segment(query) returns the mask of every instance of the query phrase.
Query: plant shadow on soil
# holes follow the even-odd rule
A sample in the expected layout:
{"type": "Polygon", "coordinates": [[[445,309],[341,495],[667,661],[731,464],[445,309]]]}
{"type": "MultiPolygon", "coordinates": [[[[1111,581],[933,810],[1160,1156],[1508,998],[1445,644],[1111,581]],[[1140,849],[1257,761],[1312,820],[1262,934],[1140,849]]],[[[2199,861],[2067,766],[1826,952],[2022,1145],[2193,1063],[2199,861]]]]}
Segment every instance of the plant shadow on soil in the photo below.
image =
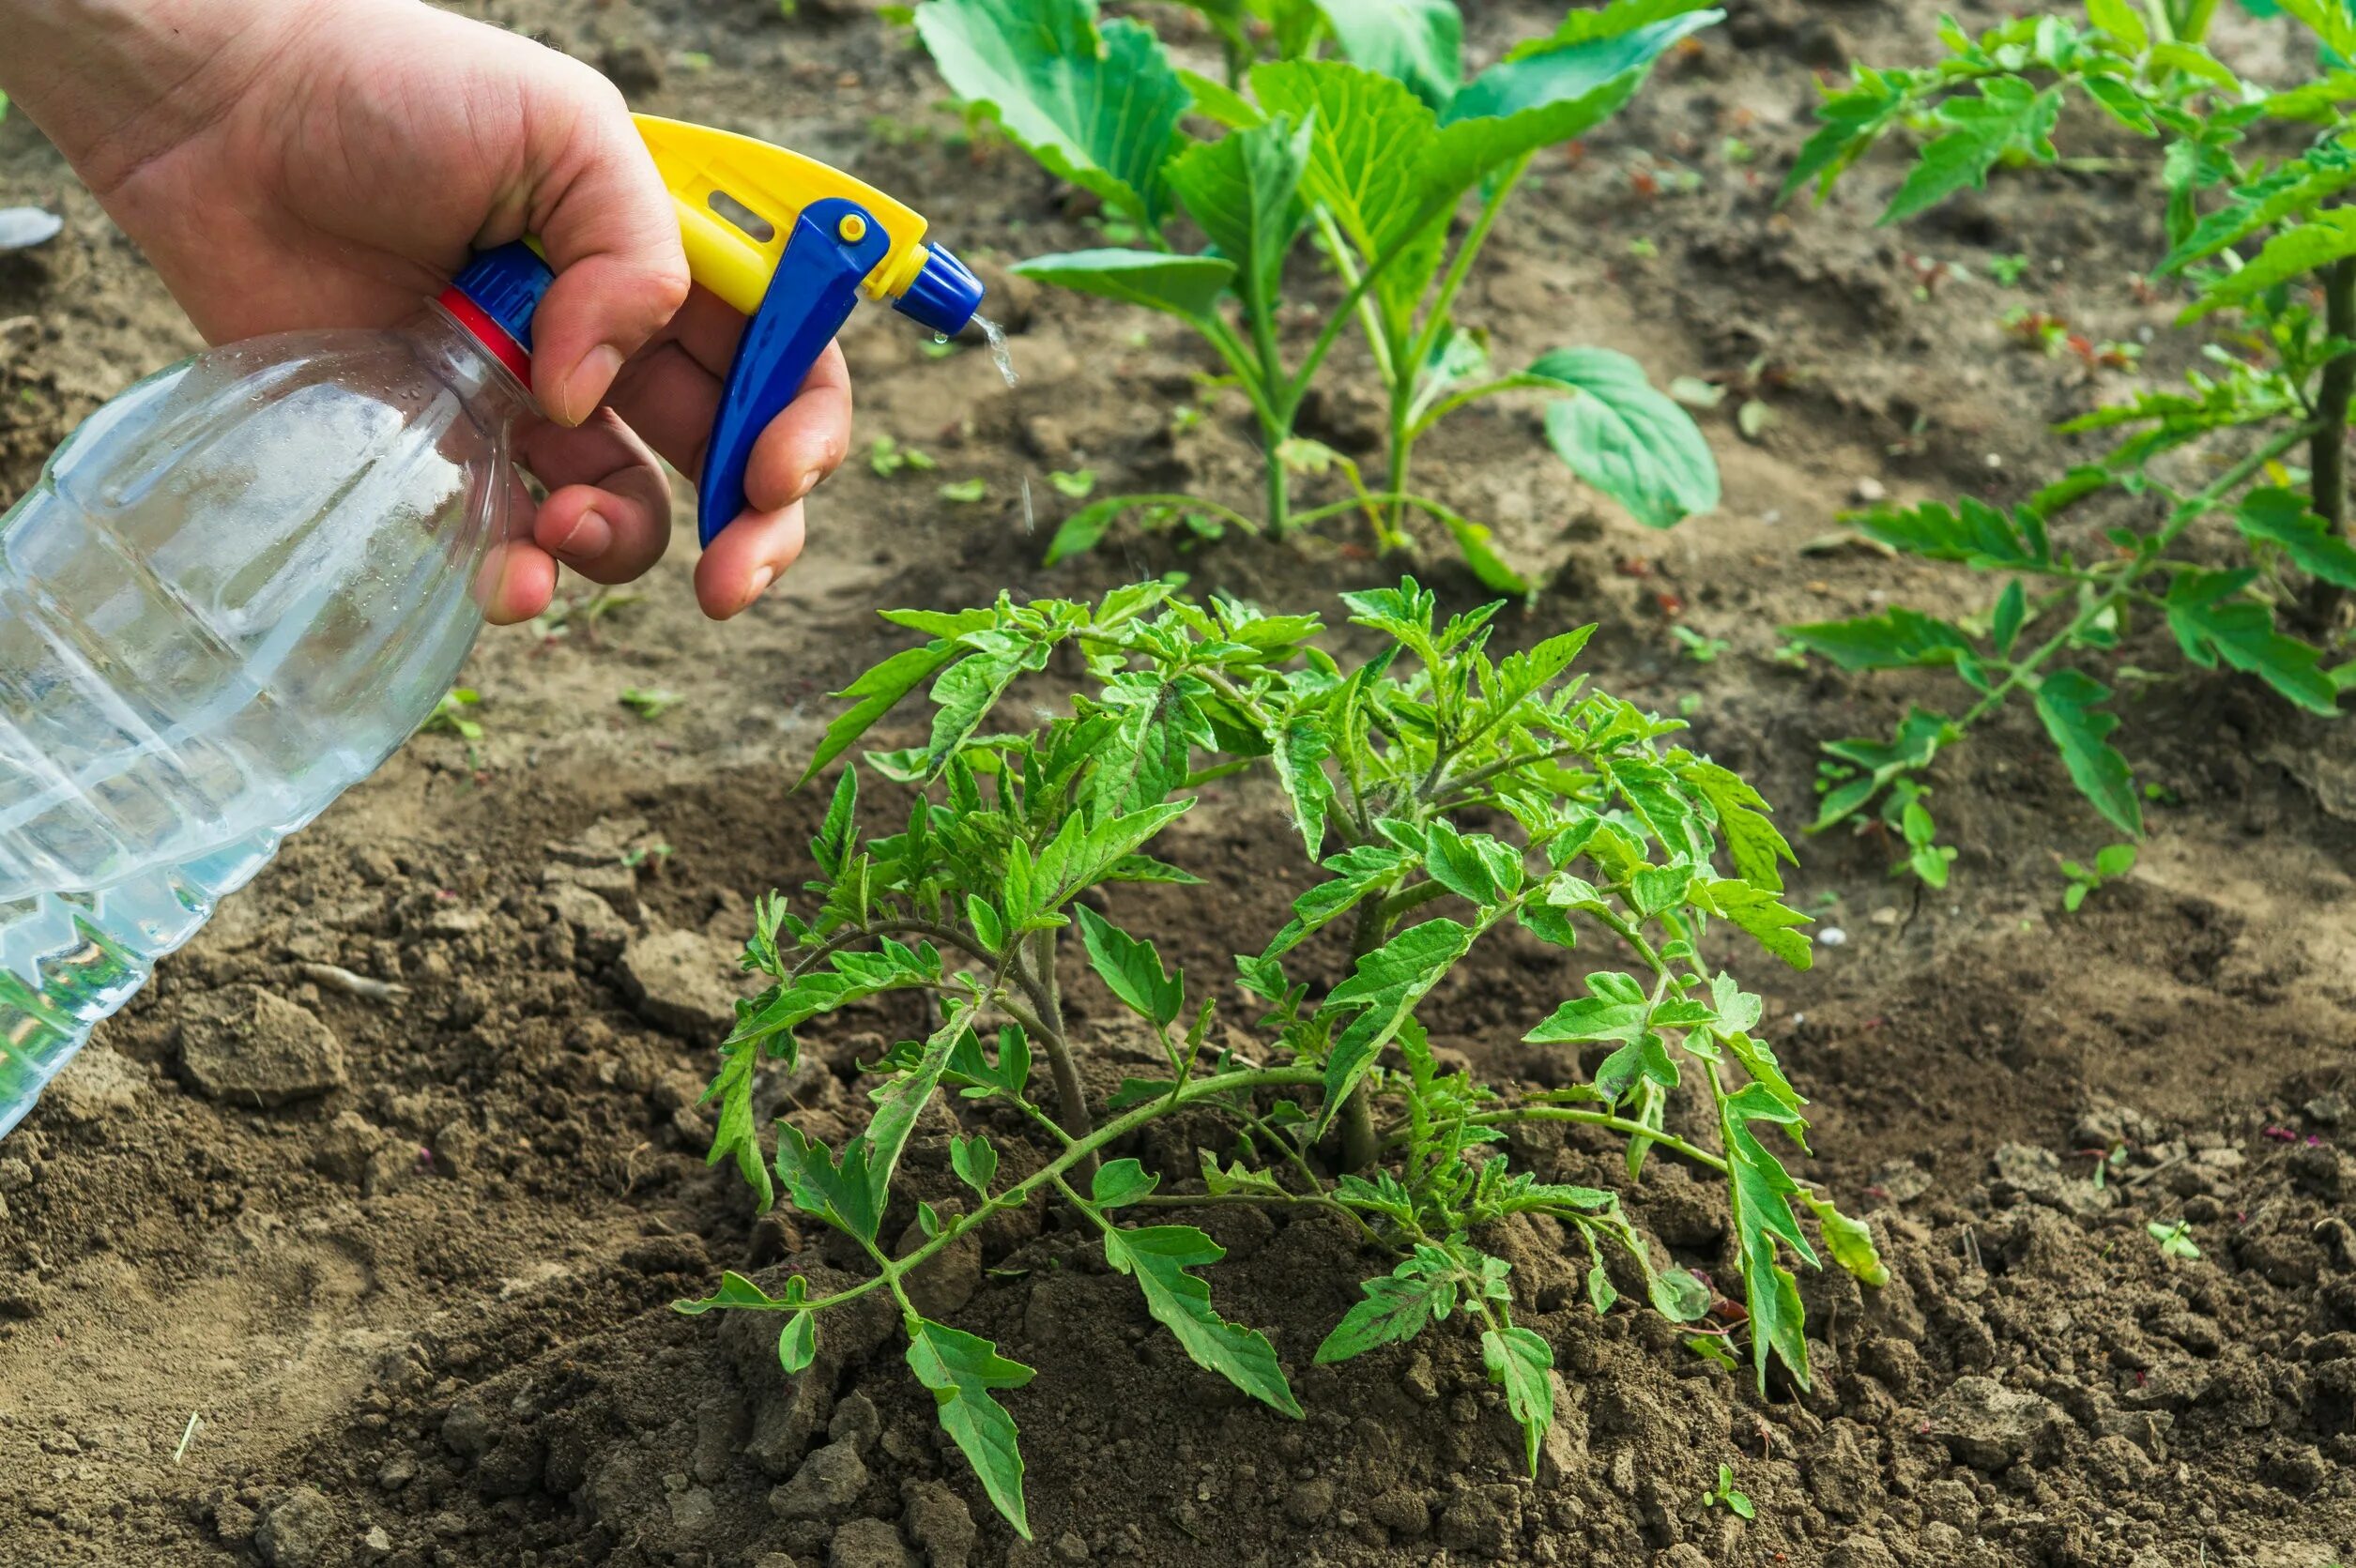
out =
{"type": "MultiPolygon", "coordinates": [[[[937,477],[844,472],[818,497],[811,556],[756,614],[722,629],[696,620],[676,559],[636,602],[549,637],[494,634],[476,656],[485,740],[423,738],[309,830],[115,1021],[0,1154],[0,1564],[743,1565],[1628,1563],[2273,1565],[2318,1568],[2356,1549],[2356,1184],[2348,1093],[2356,756],[2347,735],[2218,677],[2151,689],[2128,730],[2139,765],[2175,795],[2137,871],[2063,920],[2050,858],[2100,833],[2028,727],[2005,724],[1943,764],[1936,805],[1965,854],[1951,893],[1910,897],[1871,838],[1805,844],[1799,886],[1849,937],[1806,976],[1746,970],[1816,1119],[1817,1172],[1876,1229],[1892,1284],[1805,1275],[1817,1386],[1759,1394],[1634,1310],[1595,1317],[1552,1221],[1491,1237],[1558,1360],[1560,1421],[1534,1482],[1472,1343],[1447,1332],[1336,1370],[1309,1357],[1377,1262],[1325,1221],[1207,1209],[1219,1309],[1275,1341],[1308,1415],[1289,1423],[1193,1367],[1057,1215],[1007,1221],[921,1285],[1039,1373],[1018,1394],[1035,1545],[995,1520],[897,1358],[887,1316],[830,1317],[813,1371],[788,1380],[762,1323],[674,1317],[725,1268],[843,1275],[850,1259],[705,1166],[699,1094],[755,895],[800,884],[821,799],[788,790],[843,680],[898,644],[872,608],[1089,590],[1170,568],[1277,608],[1319,608],[1392,564],[1233,540],[1197,554],[1136,540],[1046,573],[1016,497],[1022,476],[1092,464],[1131,488],[1252,484],[1233,408],[1173,435],[1167,410],[1199,396],[1191,348],[1118,311],[1035,297],[994,271],[1024,385],[1007,396],[977,351],[936,362],[899,322],[853,326],[861,426],[935,454],[937,477]],[[187,1027],[243,984],[300,1005],[337,1043],[294,1031],[322,1092],[270,1110],[191,1087],[187,1027]],[[617,705],[620,688],[663,685],[687,700],[650,723],[617,705]],[[1725,1461],[1757,1509],[1749,1522],[1701,1500],[1725,1461]],[[2146,1227],[2183,1222],[2202,1256],[2167,1257],[2146,1227]],[[990,499],[946,507],[932,483],[971,476],[990,499]],[[2099,1187],[2089,1149],[2129,1150],[2099,1187]]],[[[1817,740],[1886,722],[1907,691],[1773,663],[1773,625],[1953,590],[1952,580],[1853,551],[1804,551],[1861,478],[1901,493],[2023,489],[2067,459],[2042,425],[2104,390],[1996,345],[1997,291],[1968,280],[1918,301],[1916,254],[2068,256],[2053,302],[2119,338],[2153,314],[2129,292],[2149,191],[2025,175],[1897,237],[1865,229],[1871,182],[1821,215],[1771,208],[1771,179],[1713,160],[1736,130],[1773,170],[1803,134],[1809,68],[1911,50],[1931,7],[1740,5],[1611,129],[1542,175],[1464,309],[1522,353],[1576,335],[1637,351],[1656,375],[1736,372],[1763,354],[1792,373],[1758,445],[1716,419],[1727,509],[1663,536],[1592,508],[1541,452],[1528,410],[1476,414],[1432,445],[1432,479],[1556,577],[1511,637],[1600,620],[1587,664],[1605,687],[1665,709],[1697,694],[1696,742],[1805,819],[1817,740]],[[1707,170],[1702,193],[1638,205],[1626,174],[1648,155],[1707,170]],[[1679,658],[1668,613],[1735,646],[1707,666],[1679,658]]],[[[486,14],[603,65],[644,108],[716,119],[846,163],[924,204],[959,250],[1009,255],[1090,240],[1018,153],[954,139],[922,60],[860,8],[497,3],[486,14]],[[933,132],[871,137],[876,114],[933,132]]],[[[0,195],[60,203],[68,236],[0,267],[0,494],[17,495],[63,432],[131,376],[189,345],[168,299],[28,126],[0,123],[0,195]]],[[[1200,978],[1261,942],[1306,879],[1267,791],[1223,784],[1166,841],[1212,888],[1124,893],[1124,916],[1200,978]]],[[[1558,958],[1505,941],[1426,1005],[1436,1043],[1500,1079],[1566,1082],[1580,1064],[1516,1042],[1569,982],[1558,958]]],[[[1632,1189],[1597,1145],[1538,1132],[1512,1151],[1545,1178],[1623,1187],[1654,1245],[1703,1272],[1729,1273],[1717,1205],[1663,1158],[1632,1189]]],[[[821,1137],[851,1130],[866,1062],[918,1021],[880,1005],[818,1032],[777,1108],[821,1137]]],[[[955,1190],[938,1108],[913,1141],[890,1233],[955,1190]]],[[[1092,980],[1073,998],[1098,1088],[1142,1063],[1092,980]]],[[[1476,52],[1536,29],[1540,13],[1492,6],[1472,17],[1476,52]]],[[[1196,1160],[1179,1126],[1129,1151],[1182,1179],[1196,1160]]],[[[1337,399],[1313,433],[1362,457],[1365,416],[1337,399]]],[[[1474,586],[1439,553],[1422,571],[1460,605],[1474,586]]]]}

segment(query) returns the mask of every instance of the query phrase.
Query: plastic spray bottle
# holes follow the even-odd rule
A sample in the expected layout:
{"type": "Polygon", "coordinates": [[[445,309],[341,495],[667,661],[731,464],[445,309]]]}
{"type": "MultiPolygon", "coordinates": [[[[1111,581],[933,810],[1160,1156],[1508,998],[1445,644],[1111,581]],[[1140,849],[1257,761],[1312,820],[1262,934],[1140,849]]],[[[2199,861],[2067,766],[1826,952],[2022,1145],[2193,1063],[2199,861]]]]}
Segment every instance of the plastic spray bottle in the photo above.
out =
{"type": "MultiPolygon", "coordinates": [[[[0,520],[0,1136],[12,1129],[92,1029],[270,859],[280,843],[382,763],[437,707],[484,625],[479,603],[512,530],[513,424],[528,413],[532,315],[553,275],[532,248],[519,243],[483,253],[402,329],[293,333],[222,346],[145,378],[98,411],[52,456],[38,485],[0,520]]],[[[703,543],[743,509],[743,474],[756,438],[790,399],[864,292],[943,335],[963,329],[981,300],[981,285],[952,254],[925,241],[922,216],[830,167],[748,138],[641,115],[638,126],[671,191],[693,276],[750,319],[728,376],[699,484],[703,543]]]]}

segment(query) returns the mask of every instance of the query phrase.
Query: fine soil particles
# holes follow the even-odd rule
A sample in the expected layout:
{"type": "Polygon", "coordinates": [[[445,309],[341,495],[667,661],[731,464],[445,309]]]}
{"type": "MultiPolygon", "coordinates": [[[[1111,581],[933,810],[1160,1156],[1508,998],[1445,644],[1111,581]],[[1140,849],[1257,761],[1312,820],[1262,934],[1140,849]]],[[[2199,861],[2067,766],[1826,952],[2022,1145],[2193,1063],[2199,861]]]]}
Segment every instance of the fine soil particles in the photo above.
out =
{"type": "MultiPolygon", "coordinates": [[[[1472,1340],[1449,1331],[1335,1368],[1310,1358],[1379,1259],[1327,1219],[1207,1208],[1219,1309],[1272,1338],[1308,1415],[1291,1423],[1192,1366],[1063,1215],[1004,1221],[919,1279],[926,1302],[1039,1371],[1017,1393],[1034,1543],[1000,1522],[901,1362],[888,1314],[830,1316],[816,1366],[788,1379],[764,1323],[675,1316],[726,1269],[846,1281],[855,1261],[705,1165],[707,1080],[757,895],[802,885],[823,796],[791,790],[845,680],[904,644],[872,610],[1093,591],[1167,570],[1270,607],[1340,616],[1334,593],[1397,576],[1358,537],[1196,544],[1117,532],[1097,554],[1043,570],[1047,533],[1072,508],[1046,475],[1093,469],[1101,492],[1193,490],[1247,503],[1257,486],[1247,412],[1181,327],[1010,279],[1007,261],[1104,242],[1086,204],[955,112],[907,28],[868,0],[489,0],[472,10],[597,65],[642,109],[738,129],[844,165],[915,204],[987,281],[1020,385],[1005,387],[979,338],[947,349],[882,311],[846,332],[860,401],[852,461],[815,496],[807,558],[745,617],[716,627],[696,614],[685,545],[629,593],[567,582],[560,615],[485,636],[468,675],[483,736],[423,735],[305,832],[97,1038],[0,1155],[0,1563],[516,1568],[1532,1564],[2323,1568],[2356,1555],[2356,736],[2151,648],[2119,738],[2157,796],[2139,864],[2065,915],[2057,854],[2087,860],[2109,836],[2022,714],[1941,760],[1934,807],[1961,857],[1945,893],[1895,878],[1880,834],[1807,839],[1793,886],[1822,938],[1811,973],[1750,972],[1814,1123],[1813,1175],[1874,1226],[1891,1283],[1805,1273],[1813,1388],[1728,1374],[1650,1315],[1585,1305],[1580,1256],[1548,1219],[1484,1238],[1516,1265],[1517,1315],[1555,1347],[1558,1420],[1534,1478],[1472,1340]],[[883,476],[864,459],[885,436],[939,464],[883,476]],[[678,696],[651,720],[618,700],[626,688],[678,696]],[[1725,1464],[1752,1509],[1705,1502],[1725,1464]]],[[[2134,276],[2159,251],[2156,171],[2018,172],[1897,230],[1871,226],[1902,161],[1872,162],[1825,208],[1773,201],[1827,69],[1924,57],[1937,8],[1924,0],[1735,0],[1617,121],[1539,161],[1459,309],[1511,362],[1587,342],[1735,389],[1704,421],[1725,472],[1724,507],[1665,534],[1643,529],[1568,479],[1539,440],[1538,407],[1485,403],[1425,443],[1417,485],[1484,519],[1553,586],[1504,622],[1508,643],[1599,621],[1584,665],[1605,689],[1691,720],[1697,747],[1755,780],[1795,830],[1812,817],[1818,741],[1879,730],[1935,687],[1779,662],[1778,625],[1988,590],[1843,541],[1835,515],[1862,497],[2023,496],[2073,459],[2050,422],[2189,364],[2134,276]],[[2136,373],[2019,347],[1997,322],[2022,304],[2102,340],[2162,334],[2136,373]]],[[[157,280],[21,114],[0,123],[0,201],[60,211],[58,238],[0,258],[0,498],[102,400],[197,344],[157,280]]],[[[1217,784],[1163,845],[1210,886],[1123,894],[1128,923],[1201,977],[1263,945],[1308,876],[1273,794],[1217,784]]],[[[1578,1064],[1518,1040],[1577,983],[1561,955],[1502,942],[1424,1005],[1435,1043],[1499,1082],[1564,1083],[1578,1064]]],[[[1622,1189],[1658,1253],[1732,1279],[1719,1197],[1659,1154],[1631,1187],[1605,1143],[1518,1134],[1517,1165],[1622,1189]]],[[[870,1062],[919,1020],[880,1003],[816,1027],[777,1109],[824,1139],[856,1130],[870,1062]]],[[[956,1189],[938,1107],[913,1141],[889,1233],[956,1189]]],[[[1308,434],[1378,462],[1380,419],[1342,380],[1309,411],[1308,434]]],[[[1098,1089],[1139,1059],[1093,979],[1072,997],[1098,1089]]],[[[1556,19],[1526,5],[1470,7],[1468,53],[1484,63],[1556,19]]],[[[1457,609],[1483,596],[1436,537],[1415,567],[1457,609]]],[[[1195,1154],[1173,1128],[1128,1151],[1183,1180],[1195,1154]]],[[[2270,35],[2236,18],[2220,47],[2264,66],[2270,35]]],[[[1203,63],[1206,35],[1171,8],[1153,21],[1203,63]]]]}

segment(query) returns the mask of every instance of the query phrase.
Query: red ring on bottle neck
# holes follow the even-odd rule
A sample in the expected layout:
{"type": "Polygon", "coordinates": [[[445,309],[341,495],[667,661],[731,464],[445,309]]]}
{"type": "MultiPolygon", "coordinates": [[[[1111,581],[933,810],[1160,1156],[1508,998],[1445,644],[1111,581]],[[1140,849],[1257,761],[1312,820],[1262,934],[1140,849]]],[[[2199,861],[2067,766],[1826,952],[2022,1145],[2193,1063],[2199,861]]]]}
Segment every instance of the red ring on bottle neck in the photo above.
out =
{"type": "Polygon", "coordinates": [[[437,300],[528,389],[531,385],[531,356],[509,332],[462,291],[453,286],[443,290],[437,300]]]}

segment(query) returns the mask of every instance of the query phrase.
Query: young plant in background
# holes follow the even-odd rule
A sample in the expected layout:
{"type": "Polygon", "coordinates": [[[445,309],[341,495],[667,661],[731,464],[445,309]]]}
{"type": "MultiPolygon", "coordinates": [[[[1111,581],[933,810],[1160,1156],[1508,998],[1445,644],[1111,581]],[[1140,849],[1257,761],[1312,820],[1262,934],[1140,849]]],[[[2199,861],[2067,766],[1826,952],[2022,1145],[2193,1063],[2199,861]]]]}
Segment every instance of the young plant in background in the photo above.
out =
{"type": "MultiPolygon", "coordinates": [[[[1844,740],[1828,747],[1852,773],[1826,794],[1816,830],[1858,816],[2016,696],[2029,700],[2077,786],[2114,828],[2141,836],[2141,794],[2113,736],[2112,688],[2069,660],[2113,653],[2142,621],[2163,623],[2192,664],[2245,671],[2305,710],[2333,715],[2356,666],[2330,666],[2341,591],[2356,585],[2345,449],[2356,373],[2356,207],[2339,205],[2356,184],[2356,72],[2340,66],[2315,82],[2279,90],[2241,78],[2202,44],[2214,5],[2205,0],[2088,0],[2086,26],[2050,14],[2008,22],[1975,38],[1946,23],[1947,58],[1921,70],[1857,68],[1849,86],[1829,93],[1785,188],[1829,187],[1879,140],[1907,126],[1929,131],[1881,221],[1897,222],[1983,181],[2000,162],[2056,163],[2055,133],[2066,103],[2078,99],[2150,142],[2165,195],[2168,248],[2152,271],[2184,291],[2181,327],[2226,327],[2181,390],[2150,391],[2065,423],[2065,433],[2121,432],[2113,449],[2008,510],[1974,499],[1873,509],[1848,519],[1864,534],[1912,556],[1959,564],[2002,581],[1982,615],[1952,620],[1909,609],[1790,629],[1805,646],[1851,670],[1948,667],[1971,693],[1960,714],[1912,708],[1889,741],[1844,740]],[[2052,527],[2071,511],[2102,507],[2101,547],[2079,554],[2056,542],[2052,527]],[[2304,136],[2305,150],[2277,161],[2252,152],[2246,140],[2258,130],[2304,136]]],[[[2292,0],[2284,6],[2336,60],[2356,59],[2356,19],[2333,0],[2292,0]]]]}
{"type": "Polygon", "coordinates": [[[1568,677],[1585,629],[1494,660],[1486,649],[1498,604],[1444,620],[1415,581],[1344,598],[1385,651],[1352,668],[1319,648],[1316,619],[1186,601],[1160,582],[1115,591],[1098,605],[1055,601],[886,617],[928,637],[855,680],[811,768],[836,758],[909,693],[928,683],[934,712],[925,746],[865,755],[866,769],[919,792],[903,827],[863,832],[856,769],[844,771],[812,849],[820,873],[803,916],[764,899],[744,963],[773,983],[742,1008],[710,1095],[721,1107],[711,1159],[734,1161],[765,1207],[775,1192],[865,1250],[872,1276],[820,1297],[796,1275],[772,1290],[736,1274],[683,1309],[777,1313],[787,1370],[810,1365],[827,1309],[886,1289],[901,1305],[910,1365],[1002,1515],[1028,1534],[1014,1412],[998,1396],[1033,1377],[987,1340],[923,1317],[905,1288],[908,1273],[1002,1210],[1035,1202],[1067,1206],[1193,1361],[1283,1415],[1302,1414],[1269,1340],[1217,1315],[1201,1273],[1222,1251],[1196,1226],[1140,1223],[1154,1210],[1291,1203],[1333,1212],[1397,1259],[1327,1334],[1315,1359],[1338,1362],[1456,1319],[1477,1339],[1533,1467],[1553,1413],[1549,1343],[1518,1321],[1511,1270],[1474,1239],[1512,1214],[1551,1214],[1584,1244],[1588,1302],[1608,1312],[1627,1285],[1672,1320],[1741,1323],[1758,1378],[1777,1361],[1803,1386],[1810,1373],[1793,1263],[1818,1264],[1818,1246],[1871,1284],[1885,1278],[1867,1229],[1789,1173],[1771,1139],[1805,1150],[1804,1104],[1759,1028],[1764,1003],[1720,964],[1727,927],[1799,967],[1811,950],[1780,890],[1788,849],[1746,783],[1670,739],[1681,728],[1568,677]],[[1211,1028],[1225,984],[1171,969],[1119,901],[1121,883],[1194,884],[1152,850],[1203,783],[1257,766],[1272,772],[1318,879],[1267,947],[1236,957],[1242,989],[1264,1011],[1248,1046],[1211,1028]],[[1510,926],[1599,966],[1526,1039],[1599,1052],[1587,1081],[1545,1092],[1500,1091],[1442,1068],[1418,1009],[1471,951],[1510,926]],[[1722,1177],[1742,1306],[1653,1256],[1612,1193],[1510,1169],[1502,1128],[1538,1120],[1574,1124],[1620,1141],[1631,1181],[1656,1150],[1722,1177]],[[753,1118],[757,1074],[798,1059],[798,1033],[834,1009],[895,990],[933,997],[938,1027],[889,1053],[868,1126],[836,1151],[781,1122],[773,1157],[753,1118]],[[1093,1098],[1063,997],[1083,961],[1157,1045],[1168,1070],[1093,1098]],[[970,1211],[950,1217],[894,1187],[913,1128],[933,1101],[961,1124],[949,1153],[970,1211]],[[1153,1170],[1106,1149],[1161,1119],[1184,1116],[1195,1144],[1205,1119],[1226,1123],[1234,1143],[1191,1170],[1153,1170]],[[1350,975],[1319,998],[1286,968],[1325,928],[1349,932],[1350,975]],[[1087,672],[1065,714],[1002,701],[1017,677],[1056,666],[1087,672]],[[1004,1159],[980,1123],[990,1116],[1045,1145],[1004,1159]],[[926,1240],[896,1258],[886,1248],[911,1206],[926,1240]],[[1675,1101],[1709,1128],[1706,1146],[1669,1128],[1675,1101]]]}
{"type": "Polygon", "coordinates": [[[1534,154],[1585,133],[1629,100],[1661,53],[1721,17],[1693,0],[1630,0],[1571,14],[1551,37],[1522,43],[1477,78],[1462,80],[1458,16],[1448,0],[1406,7],[1338,0],[1298,14],[1320,18],[1352,59],[1281,58],[1249,68],[1247,94],[1176,69],[1150,30],[1125,19],[1098,23],[1091,0],[930,0],[915,12],[920,34],[954,92],[988,111],[1050,172],[1093,192],[1145,243],[1036,257],[1016,270],[1046,282],[1158,311],[1187,323],[1225,362],[1259,424],[1266,492],[1258,516],[1189,495],[1125,495],[1094,501],[1063,525],[1048,560],[1091,548],[1123,514],[1169,519],[1193,508],[1272,538],[1334,514],[1362,512],[1385,548],[1402,543],[1408,512],[1427,513],[1448,530],[1484,583],[1515,593],[1531,585],[1491,548],[1489,529],[1410,487],[1413,447],[1444,417],[1476,401],[1511,391],[1548,393],[1547,438],[1572,471],[1654,527],[1717,505],[1718,475],[1706,444],[1684,409],[1653,388],[1628,357],[1592,346],[1557,349],[1514,373],[1493,372],[1483,334],[1459,327],[1452,312],[1461,289],[1534,154]],[[1354,320],[1364,332],[1388,403],[1387,479],[1373,491],[1349,460],[1294,434],[1303,400],[1330,374],[1329,351],[1354,320]],[[1279,329],[1287,258],[1312,234],[1341,286],[1308,348],[1289,358],[1279,329]],[[1295,513],[1290,490],[1296,472],[1340,474],[1351,495],[1295,513]],[[1182,212],[1211,243],[1199,253],[1177,250],[1172,226],[1182,212]],[[1228,129],[1217,140],[1197,141],[1180,129],[1189,111],[1228,129]],[[1451,248],[1451,219],[1477,192],[1479,215],[1451,248]]]}

